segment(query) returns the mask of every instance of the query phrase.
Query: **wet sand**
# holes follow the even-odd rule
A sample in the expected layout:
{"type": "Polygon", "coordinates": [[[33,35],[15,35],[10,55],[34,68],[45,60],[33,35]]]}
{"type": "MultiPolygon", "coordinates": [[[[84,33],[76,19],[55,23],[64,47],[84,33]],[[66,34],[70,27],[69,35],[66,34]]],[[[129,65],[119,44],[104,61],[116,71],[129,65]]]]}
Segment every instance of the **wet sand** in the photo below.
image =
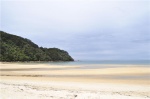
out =
{"type": "Polygon", "coordinates": [[[0,66],[0,83],[1,89],[0,96],[4,99],[8,99],[10,95],[12,97],[15,93],[14,99],[18,99],[20,98],[24,99],[28,97],[30,97],[33,99],[67,99],[65,98],[72,99],[70,98],[77,99],[90,99],[94,98],[95,99],[99,99],[100,96],[101,98],[102,99],[106,99],[111,98],[118,99],[122,98],[123,99],[149,99],[150,97],[150,82],[149,77],[150,73],[150,69],[148,66],[132,65],[124,66],[113,68],[114,65],[108,64],[109,68],[98,68],[98,65],[94,65],[92,66],[97,66],[97,68],[89,68],[83,69],[84,66],[76,65],[72,66],[44,65],[45,64],[33,65],[35,64],[29,65],[19,64],[1,63],[0,66]],[[21,89],[20,86],[24,88],[21,89]],[[42,89],[42,93],[41,91],[40,89],[42,89]],[[16,90],[15,92],[12,90],[16,90]],[[35,88],[30,88],[33,87],[35,88]]]}

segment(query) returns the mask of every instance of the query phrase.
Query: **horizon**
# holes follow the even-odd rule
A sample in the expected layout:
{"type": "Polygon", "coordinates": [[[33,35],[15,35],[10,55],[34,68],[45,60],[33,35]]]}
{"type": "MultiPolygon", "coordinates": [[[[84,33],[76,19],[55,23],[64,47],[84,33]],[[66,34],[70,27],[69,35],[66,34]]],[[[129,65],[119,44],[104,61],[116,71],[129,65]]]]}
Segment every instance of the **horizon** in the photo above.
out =
{"type": "Polygon", "coordinates": [[[65,1],[55,0],[51,0],[49,1],[45,0],[41,0],[33,1],[35,0],[27,1],[22,1],[14,0],[10,1],[6,0],[1,0],[1,30],[11,34],[23,37],[29,39],[40,47],[54,48],[55,47],[60,49],[65,50],[76,60],[150,60],[150,36],[149,32],[150,22],[150,8],[149,6],[150,2],[147,0],[137,0],[139,1],[133,0],[129,1],[121,0],[123,1],[109,0],[98,0],[90,1],[92,0],[87,1],[83,0],[79,1],[71,0],[73,1],[63,0],[65,1]]]}

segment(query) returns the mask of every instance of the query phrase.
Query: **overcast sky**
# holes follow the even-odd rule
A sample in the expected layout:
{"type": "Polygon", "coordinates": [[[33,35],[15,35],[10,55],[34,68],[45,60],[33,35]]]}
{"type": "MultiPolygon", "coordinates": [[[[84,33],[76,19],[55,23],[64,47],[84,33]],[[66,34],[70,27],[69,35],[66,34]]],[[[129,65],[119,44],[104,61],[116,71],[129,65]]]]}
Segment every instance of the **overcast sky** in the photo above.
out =
{"type": "Polygon", "coordinates": [[[68,51],[71,56],[76,60],[88,59],[91,60],[125,60],[150,59],[150,0],[1,0],[1,30],[6,32],[24,37],[29,39],[40,46],[45,47],[56,47],[68,51]]]}

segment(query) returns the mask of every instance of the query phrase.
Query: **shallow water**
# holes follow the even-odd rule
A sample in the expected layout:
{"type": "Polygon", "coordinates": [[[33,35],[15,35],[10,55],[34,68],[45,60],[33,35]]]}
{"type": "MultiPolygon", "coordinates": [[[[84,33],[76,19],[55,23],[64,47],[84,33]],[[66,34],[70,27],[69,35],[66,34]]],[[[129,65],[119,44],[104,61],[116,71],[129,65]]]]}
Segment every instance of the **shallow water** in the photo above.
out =
{"type": "Polygon", "coordinates": [[[104,68],[112,68],[123,67],[132,66],[130,65],[134,66],[133,65],[137,67],[138,66],[146,67],[150,67],[150,60],[105,60],[95,61],[91,61],[83,60],[85,61],[80,61],[64,62],[61,61],[57,62],[23,62],[18,64],[28,65],[32,65],[36,64],[34,65],[41,64],[53,65],[62,66],[79,66],[80,64],[81,68],[79,69],[89,69],[104,68]]]}
{"type": "Polygon", "coordinates": [[[82,60],[84,61],[80,60],[82,61],[67,62],[43,62],[43,63],[55,65],[80,65],[95,64],[125,64],[128,65],[126,64],[135,65],[149,65],[150,67],[150,60],[106,60],[94,61],[82,60]]]}

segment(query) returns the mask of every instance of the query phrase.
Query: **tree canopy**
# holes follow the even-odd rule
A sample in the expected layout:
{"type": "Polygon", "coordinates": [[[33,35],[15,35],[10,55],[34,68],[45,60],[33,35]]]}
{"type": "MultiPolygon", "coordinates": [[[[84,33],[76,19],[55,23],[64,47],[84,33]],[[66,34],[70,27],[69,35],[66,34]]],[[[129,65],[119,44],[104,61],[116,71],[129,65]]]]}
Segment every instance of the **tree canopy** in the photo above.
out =
{"type": "Polygon", "coordinates": [[[58,49],[59,48],[46,48],[40,47],[36,44],[31,41],[31,40],[14,35],[1,31],[0,32],[0,61],[8,61],[6,62],[15,61],[73,61],[73,59],[66,51],[58,49]]]}

